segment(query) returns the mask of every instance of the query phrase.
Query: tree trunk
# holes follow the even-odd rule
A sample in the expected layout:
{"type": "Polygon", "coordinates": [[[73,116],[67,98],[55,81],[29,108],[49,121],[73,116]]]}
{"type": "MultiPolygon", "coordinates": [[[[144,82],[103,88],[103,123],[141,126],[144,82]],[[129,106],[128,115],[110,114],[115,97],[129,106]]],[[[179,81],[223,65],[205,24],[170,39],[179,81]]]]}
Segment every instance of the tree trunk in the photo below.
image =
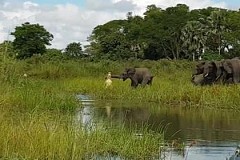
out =
{"type": "Polygon", "coordinates": [[[192,56],[193,61],[195,61],[195,51],[194,53],[193,51],[192,56]]]}
{"type": "Polygon", "coordinates": [[[219,43],[218,50],[220,56],[221,53],[221,35],[219,33],[219,43]]]}

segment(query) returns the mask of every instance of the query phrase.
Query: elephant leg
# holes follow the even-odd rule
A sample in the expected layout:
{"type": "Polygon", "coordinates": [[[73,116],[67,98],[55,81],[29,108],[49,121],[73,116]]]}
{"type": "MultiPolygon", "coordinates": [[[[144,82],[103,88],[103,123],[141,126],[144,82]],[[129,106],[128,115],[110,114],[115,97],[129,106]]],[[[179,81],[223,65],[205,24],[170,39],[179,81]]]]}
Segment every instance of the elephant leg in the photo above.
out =
{"type": "Polygon", "coordinates": [[[223,81],[227,84],[229,84],[234,83],[233,78],[233,74],[227,74],[224,78],[225,81],[223,81]]]}
{"type": "Polygon", "coordinates": [[[238,65],[238,68],[234,70],[234,74],[233,77],[234,83],[239,83],[240,81],[240,65],[238,65]]]}
{"type": "Polygon", "coordinates": [[[133,80],[131,80],[131,87],[136,88],[138,86],[138,82],[137,82],[133,80]]]}
{"type": "Polygon", "coordinates": [[[154,76],[151,76],[148,81],[147,83],[148,85],[152,85],[152,80],[154,76]]]}
{"type": "Polygon", "coordinates": [[[239,76],[240,75],[236,74],[234,75],[233,76],[233,82],[235,83],[239,83],[239,76]]]}
{"type": "Polygon", "coordinates": [[[149,78],[144,78],[141,84],[143,86],[145,86],[147,84],[151,84],[151,79],[149,78]]]}

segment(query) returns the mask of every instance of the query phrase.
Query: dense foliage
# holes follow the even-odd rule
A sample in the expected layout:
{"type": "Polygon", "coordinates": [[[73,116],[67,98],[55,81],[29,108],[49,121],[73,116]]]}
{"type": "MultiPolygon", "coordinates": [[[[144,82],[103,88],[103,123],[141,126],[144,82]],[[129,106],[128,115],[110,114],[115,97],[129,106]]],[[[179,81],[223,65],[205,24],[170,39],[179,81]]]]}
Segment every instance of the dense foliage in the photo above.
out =
{"type": "Polygon", "coordinates": [[[48,32],[44,27],[38,24],[31,24],[27,22],[23,24],[21,25],[23,26],[18,26],[16,27],[14,32],[11,33],[15,38],[13,42],[13,46],[16,51],[17,49],[17,53],[16,57],[20,59],[28,58],[32,56],[34,54],[39,54],[41,55],[46,52],[46,45],[50,45],[50,41],[53,39],[53,35],[48,32]]]}
{"type": "Polygon", "coordinates": [[[190,10],[188,6],[184,4],[178,4],[178,5],[164,9],[158,7],[154,5],[147,6],[143,16],[135,15],[131,12],[127,13],[126,19],[118,19],[110,21],[102,25],[96,26],[88,38],[89,44],[82,48],[82,44],[78,42],[73,42],[67,45],[64,50],[53,49],[48,51],[46,47],[53,39],[53,35],[48,32],[44,27],[38,24],[31,24],[27,22],[15,28],[15,31],[11,33],[15,38],[13,42],[7,41],[0,45],[2,53],[7,53],[11,56],[21,59],[32,57],[34,55],[42,55],[47,52],[47,59],[72,59],[81,58],[95,60],[107,59],[110,60],[120,60],[147,59],[151,60],[168,59],[184,59],[193,60],[202,58],[206,60],[211,59],[215,59],[230,58],[239,56],[240,52],[240,11],[209,7],[207,8],[190,10]]]}
{"type": "Polygon", "coordinates": [[[65,54],[68,56],[77,58],[82,57],[83,57],[83,53],[81,44],[80,42],[76,43],[78,42],[73,42],[69,44],[68,44],[65,50],[65,54]]]}
{"type": "Polygon", "coordinates": [[[174,7],[165,8],[165,10],[154,5],[148,5],[143,17],[133,15],[130,11],[127,15],[127,18],[123,20],[113,20],[101,25],[95,27],[89,39],[90,44],[88,51],[96,57],[110,59],[114,60],[119,59],[133,59],[138,58],[156,60],[163,58],[172,59],[195,59],[201,57],[201,58],[210,59],[213,57],[219,58],[239,56],[240,46],[239,42],[240,32],[240,11],[236,11],[210,7],[202,9],[189,10],[188,6],[184,4],[179,4],[174,7]]]}

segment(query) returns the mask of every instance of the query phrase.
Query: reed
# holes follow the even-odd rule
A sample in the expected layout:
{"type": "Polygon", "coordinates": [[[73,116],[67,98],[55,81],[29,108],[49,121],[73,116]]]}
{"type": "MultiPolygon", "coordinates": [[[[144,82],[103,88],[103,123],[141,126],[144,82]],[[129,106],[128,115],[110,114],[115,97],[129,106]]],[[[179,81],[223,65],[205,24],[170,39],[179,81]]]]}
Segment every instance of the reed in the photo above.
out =
{"type": "Polygon", "coordinates": [[[9,116],[9,112],[1,108],[0,119],[1,124],[0,127],[1,131],[0,138],[0,156],[4,159],[94,159],[94,157],[113,157],[115,156],[125,158],[138,159],[142,159],[153,156],[159,153],[159,145],[163,143],[163,130],[161,130],[157,133],[149,132],[146,125],[136,131],[136,128],[127,129],[123,126],[107,127],[99,126],[90,132],[86,132],[82,127],[81,124],[77,125],[73,123],[76,118],[69,114],[63,114],[55,111],[51,113],[49,112],[38,112],[27,113],[11,112],[12,116],[9,116]],[[137,135],[136,133],[141,133],[141,135],[137,135]]]}
{"type": "MultiPolygon", "coordinates": [[[[106,61],[98,62],[76,61],[52,62],[52,61],[34,63],[36,62],[31,60],[23,61],[19,61],[9,60],[1,65],[1,75],[0,79],[1,83],[1,88],[6,88],[7,92],[9,92],[10,97],[4,97],[4,102],[8,98],[10,103],[27,106],[33,108],[37,106],[44,106],[48,108],[56,108],[60,102],[60,108],[74,105],[74,96],[77,94],[88,94],[92,96],[96,99],[114,99],[128,101],[155,102],[164,105],[181,105],[195,107],[221,109],[239,109],[240,100],[240,94],[236,94],[240,91],[239,85],[230,85],[194,86],[190,81],[191,73],[194,63],[185,61],[169,61],[165,60],[159,61],[138,61],[116,62],[106,61]],[[142,67],[144,66],[149,68],[154,76],[153,83],[151,87],[148,86],[144,88],[140,87],[134,89],[130,87],[130,79],[124,82],[117,79],[113,79],[113,87],[108,89],[104,88],[105,75],[110,71],[114,74],[120,74],[125,67],[142,67]],[[44,101],[37,103],[37,101],[40,97],[44,101]],[[26,73],[28,77],[22,76],[26,73]],[[56,104],[53,103],[56,99],[56,104]]],[[[5,89],[0,89],[0,91],[5,92],[5,89]]]]}
{"type": "Polygon", "coordinates": [[[164,143],[163,137],[165,132],[160,125],[160,132],[153,132],[148,130],[148,126],[143,126],[138,133],[135,127],[127,129],[123,126],[118,126],[108,129],[101,126],[91,133],[82,130],[81,125],[77,127],[74,121],[73,114],[76,109],[81,106],[76,98],[76,94],[86,94],[91,96],[97,100],[115,100],[133,103],[135,102],[146,103],[152,102],[160,106],[178,107],[183,106],[191,108],[214,109],[220,110],[225,109],[239,110],[240,89],[240,85],[231,85],[195,86],[190,82],[192,62],[182,61],[139,61],[117,62],[105,61],[99,62],[77,61],[53,61],[31,60],[19,61],[7,59],[0,62],[0,157],[4,159],[93,159],[97,157],[115,156],[123,158],[136,159],[147,159],[160,153],[159,147],[164,143]],[[110,71],[114,74],[118,74],[122,72],[125,67],[145,67],[149,67],[154,76],[153,82],[152,86],[140,87],[134,89],[130,87],[130,81],[113,80],[113,88],[104,88],[105,75],[110,71]]]}

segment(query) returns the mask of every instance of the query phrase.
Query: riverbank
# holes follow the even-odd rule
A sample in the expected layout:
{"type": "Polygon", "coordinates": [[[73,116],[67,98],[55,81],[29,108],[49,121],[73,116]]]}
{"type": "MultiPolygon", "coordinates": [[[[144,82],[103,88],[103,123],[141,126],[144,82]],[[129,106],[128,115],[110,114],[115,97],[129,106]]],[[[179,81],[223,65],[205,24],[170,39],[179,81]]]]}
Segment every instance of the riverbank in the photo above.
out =
{"type": "Polygon", "coordinates": [[[157,103],[159,107],[163,106],[176,107],[183,106],[183,107],[207,109],[231,109],[238,110],[240,101],[240,95],[238,93],[240,89],[238,85],[231,85],[227,86],[219,85],[201,87],[192,85],[190,80],[193,63],[185,61],[149,61],[115,62],[108,61],[98,62],[74,61],[44,61],[33,59],[22,61],[17,61],[8,59],[0,62],[0,70],[1,74],[0,79],[0,111],[1,122],[0,129],[3,133],[0,137],[0,157],[8,159],[18,158],[29,159],[71,159],[91,158],[95,156],[116,156],[140,159],[159,155],[161,151],[161,146],[164,145],[164,126],[160,126],[158,132],[148,131],[147,126],[143,126],[140,131],[143,136],[140,139],[136,137],[136,131],[133,125],[132,130],[126,129],[122,126],[115,126],[107,130],[99,129],[90,134],[82,130],[80,126],[75,126],[73,115],[78,107],[82,106],[76,98],[76,94],[85,94],[90,95],[96,100],[112,100],[148,103],[148,102],[157,103]],[[112,88],[104,88],[105,75],[110,71],[114,74],[118,74],[122,72],[125,67],[135,67],[148,67],[154,76],[153,83],[151,87],[132,89],[129,80],[125,81],[114,79],[112,88]]]}

